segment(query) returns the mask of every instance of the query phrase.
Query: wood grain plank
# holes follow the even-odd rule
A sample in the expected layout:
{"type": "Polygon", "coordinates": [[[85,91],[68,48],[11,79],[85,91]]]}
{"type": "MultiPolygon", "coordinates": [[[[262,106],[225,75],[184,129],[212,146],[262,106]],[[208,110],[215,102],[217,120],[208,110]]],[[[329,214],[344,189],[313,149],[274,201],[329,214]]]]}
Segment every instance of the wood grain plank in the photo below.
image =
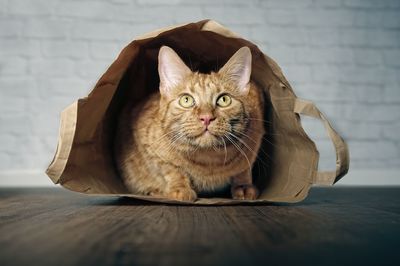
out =
{"type": "Polygon", "coordinates": [[[0,265],[208,265],[275,265],[279,264],[314,265],[353,265],[362,263],[366,265],[398,265],[400,261],[398,254],[400,241],[400,188],[315,188],[304,202],[297,204],[249,205],[231,206],[176,206],[146,202],[126,198],[87,196],[59,189],[0,189],[0,265]]]}

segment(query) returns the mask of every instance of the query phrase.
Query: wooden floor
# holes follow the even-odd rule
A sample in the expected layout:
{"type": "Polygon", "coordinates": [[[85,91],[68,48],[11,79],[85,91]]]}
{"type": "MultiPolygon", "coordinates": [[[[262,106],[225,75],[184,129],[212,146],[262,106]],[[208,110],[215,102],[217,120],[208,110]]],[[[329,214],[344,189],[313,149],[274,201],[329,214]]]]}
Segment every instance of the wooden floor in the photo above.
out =
{"type": "Polygon", "coordinates": [[[306,201],[295,205],[267,205],[211,207],[201,206],[173,206],[143,202],[124,198],[83,196],[60,189],[0,189],[0,265],[183,265],[187,266],[196,265],[400,265],[400,188],[314,188],[306,201]]]}

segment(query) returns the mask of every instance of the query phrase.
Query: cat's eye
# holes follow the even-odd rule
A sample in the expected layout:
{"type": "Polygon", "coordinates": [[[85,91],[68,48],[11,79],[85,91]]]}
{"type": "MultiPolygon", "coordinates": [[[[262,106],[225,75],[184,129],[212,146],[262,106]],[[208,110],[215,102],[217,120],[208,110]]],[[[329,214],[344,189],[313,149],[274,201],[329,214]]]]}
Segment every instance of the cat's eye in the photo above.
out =
{"type": "Polygon", "coordinates": [[[179,103],[182,107],[189,108],[193,106],[195,102],[193,97],[187,94],[185,94],[181,96],[179,100],[179,103]]]}
{"type": "Polygon", "coordinates": [[[224,95],[220,96],[217,100],[217,105],[221,107],[226,107],[230,105],[232,101],[231,97],[227,95],[224,95]]]}

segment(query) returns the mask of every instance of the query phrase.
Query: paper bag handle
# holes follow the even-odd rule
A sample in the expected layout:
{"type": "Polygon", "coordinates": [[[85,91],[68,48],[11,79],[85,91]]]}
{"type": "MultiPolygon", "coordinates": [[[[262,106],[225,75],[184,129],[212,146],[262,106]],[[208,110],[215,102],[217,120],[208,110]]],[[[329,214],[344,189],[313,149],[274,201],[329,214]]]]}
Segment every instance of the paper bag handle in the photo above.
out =
{"type": "Polygon", "coordinates": [[[333,128],[329,122],[316,106],[313,102],[297,98],[294,105],[294,112],[300,114],[306,115],[320,120],[322,121],[328,134],[335,148],[336,156],[336,171],[318,171],[316,175],[315,179],[313,183],[321,185],[332,185],[342,178],[348,171],[349,167],[349,153],[347,145],[344,141],[339,135],[333,128]]]}

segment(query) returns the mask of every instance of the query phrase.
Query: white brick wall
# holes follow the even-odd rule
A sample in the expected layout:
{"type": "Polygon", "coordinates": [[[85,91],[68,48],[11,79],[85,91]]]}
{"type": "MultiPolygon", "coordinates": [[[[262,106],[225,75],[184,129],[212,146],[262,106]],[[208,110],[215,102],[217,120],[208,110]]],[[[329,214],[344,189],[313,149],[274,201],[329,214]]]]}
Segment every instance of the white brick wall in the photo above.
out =
{"type": "MultiPolygon", "coordinates": [[[[196,1],[170,0],[145,1],[141,0],[62,0],[0,0],[0,171],[43,171],[52,158],[57,138],[60,111],[76,99],[85,95],[124,46],[136,36],[164,26],[210,18],[214,19],[259,45],[262,50],[278,61],[299,96],[315,101],[348,142],[351,150],[353,169],[400,169],[400,0],[200,0],[196,1]]],[[[306,118],[305,125],[312,136],[316,138],[322,154],[321,166],[325,168],[334,166],[332,146],[323,134],[322,125],[306,118]]]]}

